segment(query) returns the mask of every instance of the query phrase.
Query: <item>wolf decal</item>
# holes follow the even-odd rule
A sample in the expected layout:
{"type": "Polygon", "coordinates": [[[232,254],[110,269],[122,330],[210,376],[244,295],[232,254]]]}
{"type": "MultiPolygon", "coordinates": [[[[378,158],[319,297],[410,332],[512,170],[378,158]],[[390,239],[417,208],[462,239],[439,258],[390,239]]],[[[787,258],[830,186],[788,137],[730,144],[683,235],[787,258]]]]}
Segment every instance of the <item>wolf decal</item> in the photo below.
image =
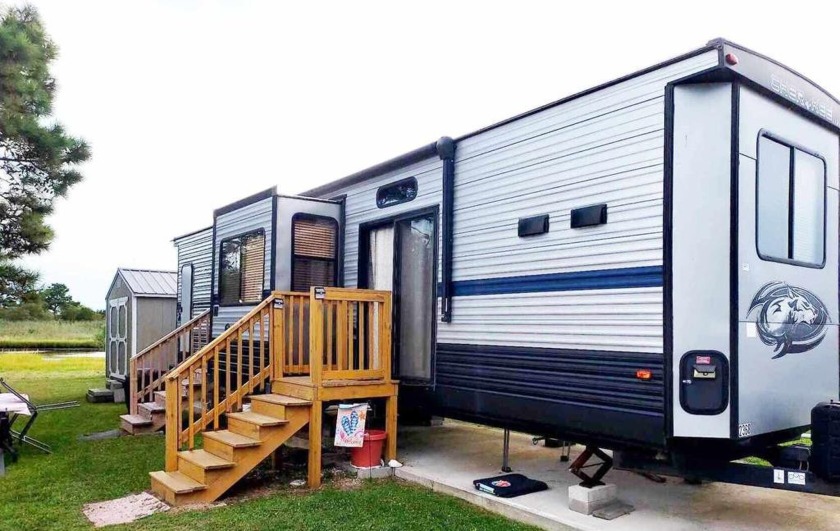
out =
{"type": "Polygon", "coordinates": [[[764,285],[755,295],[747,313],[748,317],[757,310],[756,323],[759,337],[764,344],[774,347],[774,360],[788,354],[805,352],[817,346],[824,338],[826,334],[825,325],[830,321],[827,308],[819,298],[808,290],[777,281],[773,281],[764,285]]]}

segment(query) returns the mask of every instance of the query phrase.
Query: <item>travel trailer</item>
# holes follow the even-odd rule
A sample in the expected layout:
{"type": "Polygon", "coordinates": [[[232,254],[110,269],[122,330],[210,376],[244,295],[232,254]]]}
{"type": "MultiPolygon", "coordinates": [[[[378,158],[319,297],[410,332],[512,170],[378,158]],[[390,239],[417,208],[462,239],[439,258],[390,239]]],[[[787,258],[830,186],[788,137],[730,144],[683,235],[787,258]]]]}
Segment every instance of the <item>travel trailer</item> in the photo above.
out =
{"type": "Polygon", "coordinates": [[[401,397],[422,402],[431,412],[645,455],[711,453],[723,460],[738,457],[801,436],[815,403],[838,399],[838,101],[810,80],[771,59],[721,39],[698,50],[452,140],[446,138],[369,169],[303,193],[343,204],[343,285],[394,290],[394,356],[401,397]]]}
{"type": "MultiPolygon", "coordinates": [[[[211,329],[214,340],[167,379],[171,385],[199,374],[203,411],[216,411],[184,432],[168,429],[167,472],[152,478],[156,491],[177,496],[177,483],[166,475],[177,469],[180,445],[223,415],[271,376],[271,392],[311,401],[310,437],[319,437],[322,399],[339,396],[321,380],[321,369],[359,388],[354,397],[388,397],[389,459],[395,455],[396,391],[383,386],[399,384],[399,411],[456,418],[584,444],[588,450],[571,467],[589,485],[597,483],[610,465],[609,448],[621,467],[806,491],[839,493],[838,486],[823,482],[833,474],[807,471],[811,459],[840,469],[838,442],[814,426],[814,454],[778,445],[798,438],[811,424],[812,409],[833,422],[821,403],[838,400],[840,385],[838,271],[838,203],[840,103],[818,85],[778,62],[725,40],[715,40],[695,51],[454,139],[446,137],[368,169],[289,198],[271,189],[215,211],[212,233],[211,329]],[[341,364],[391,351],[360,370],[382,381],[380,395],[341,364]],[[749,455],[761,455],[783,470],[732,467],[730,461],[749,455]],[[207,399],[232,374],[238,375],[239,388],[207,399]],[[605,461],[593,478],[581,469],[593,453],[605,461]],[[351,309],[375,298],[377,306],[367,318],[351,309]],[[365,330],[375,318],[381,329],[375,344],[365,330]],[[280,350],[274,367],[269,341],[280,350]],[[322,354],[309,359],[310,345],[322,354]]],[[[310,485],[320,480],[320,445],[310,446],[310,485]]],[[[210,500],[244,473],[239,470],[202,499],[210,500]]]]}
{"type": "Polygon", "coordinates": [[[177,251],[177,325],[180,326],[210,309],[213,247],[213,227],[211,226],[172,239],[177,251]]]}

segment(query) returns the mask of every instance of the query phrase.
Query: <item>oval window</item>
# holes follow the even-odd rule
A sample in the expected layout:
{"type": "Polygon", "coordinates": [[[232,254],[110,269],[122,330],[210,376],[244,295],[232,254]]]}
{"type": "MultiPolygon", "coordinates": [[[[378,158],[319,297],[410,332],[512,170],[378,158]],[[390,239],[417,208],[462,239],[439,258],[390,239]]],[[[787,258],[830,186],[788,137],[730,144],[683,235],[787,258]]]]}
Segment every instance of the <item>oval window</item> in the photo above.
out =
{"type": "Polygon", "coordinates": [[[378,208],[383,208],[411,201],[417,196],[417,182],[416,178],[413,177],[380,187],[377,192],[376,197],[376,203],[378,208]]]}

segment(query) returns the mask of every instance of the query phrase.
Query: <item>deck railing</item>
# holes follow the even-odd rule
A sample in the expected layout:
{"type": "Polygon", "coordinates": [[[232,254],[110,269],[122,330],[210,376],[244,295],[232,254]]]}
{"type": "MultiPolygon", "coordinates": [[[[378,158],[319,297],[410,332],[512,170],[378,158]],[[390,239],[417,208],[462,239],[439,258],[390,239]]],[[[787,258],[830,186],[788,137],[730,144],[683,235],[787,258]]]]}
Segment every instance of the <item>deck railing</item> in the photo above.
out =
{"type": "Polygon", "coordinates": [[[391,296],[389,292],[335,288],[312,288],[311,293],[274,292],[221,334],[166,375],[166,471],[177,470],[178,450],[195,448],[197,435],[209,428],[219,430],[219,419],[224,413],[241,410],[244,398],[255,391],[262,391],[268,381],[289,376],[309,375],[314,384],[319,385],[325,380],[351,380],[382,379],[390,382],[391,366],[391,296]]]}
{"type": "Polygon", "coordinates": [[[206,344],[209,338],[210,311],[206,310],[186,323],[177,328],[134,356],[130,359],[128,377],[130,381],[130,391],[129,404],[131,414],[137,414],[137,410],[140,403],[154,400],[154,393],[164,389],[166,375],[171,369],[200,349],[206,344]]]}
{"type": "Polygon", "coordinates": [[[310,351],[311,377],[314,383],[319,384],[324,380],[344,380],[391,379],[391,293],[386,291],[363,290],[339,288],[312,288],[310,314],[310,351]]]}
{"type": "Polygon", "coordinates": [[[310,293],[286,293],[280,302],[275,304],[275,308],[279,310],[277,314],[278,320],[277,330],[279,334],[277,341],[278,346],[282,349],[282,355],[277,358],[283,362],[282,370],[279,374],[288,376],[307,375],[310,371],[310,347],[308,338],[310,326],[310,293]]]}

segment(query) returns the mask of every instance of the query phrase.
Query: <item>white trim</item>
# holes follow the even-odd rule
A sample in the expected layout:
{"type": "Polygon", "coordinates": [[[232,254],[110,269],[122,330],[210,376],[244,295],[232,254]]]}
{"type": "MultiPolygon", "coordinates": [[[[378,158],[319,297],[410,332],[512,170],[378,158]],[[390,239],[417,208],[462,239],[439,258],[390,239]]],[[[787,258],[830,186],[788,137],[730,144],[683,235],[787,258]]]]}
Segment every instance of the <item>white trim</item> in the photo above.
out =
{"type": "Polygon", "coordinates": [[[132,297],[132,326],[131,333],[132,343],[132,347],[130,355],[127,352],[129,359],[137,354],[137,296],[132,297]]]}

